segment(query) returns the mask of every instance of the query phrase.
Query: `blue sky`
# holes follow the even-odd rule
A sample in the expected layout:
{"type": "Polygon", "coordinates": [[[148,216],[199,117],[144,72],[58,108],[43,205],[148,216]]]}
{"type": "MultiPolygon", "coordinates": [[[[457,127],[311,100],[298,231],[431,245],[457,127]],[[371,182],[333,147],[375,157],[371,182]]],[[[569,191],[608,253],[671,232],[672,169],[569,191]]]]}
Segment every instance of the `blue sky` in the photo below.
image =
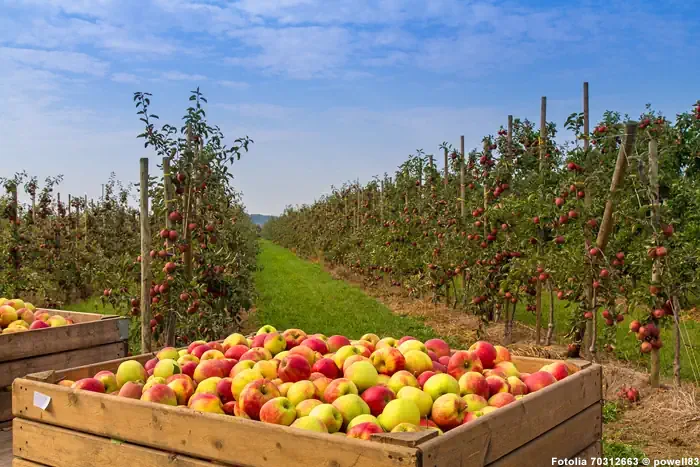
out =
{"type": "Polygon", "coordinates": [[[137,181],[139,157],[155,156],[134,137],[141,129],[130,98],[135,90],[153,92],[153,110],[166,122],[177,123],[187,105],[188,91],[199,85],[209,101],[209,117],[230,139],[247,134],[255,141],[250,153],[235,166],[236,181],[249,211],[276,214],[287,205],[313,201],[319,195],[349,179],[369,180],[373,175],[394,170],[415,148],[437,153],[442,140],[457,144],[464,133],[468,149],[477,145],[484,134],[496,132],[509,114],[538,120],[540,95],[549,97],[548,118],[561,125],[569,113],[580,110],[582,81],[590,81],[592,115],[597,118],[607,108],[637,116],[648,101],[670,117],[689,108],[700,96],[700,9],[695,1],[611,1],[369,0],[0,0],[0,177],[21,169],[42,177],[62,173],[66,177],[60,192],[96,196],[112,170],[123,181],[137,181]]]}

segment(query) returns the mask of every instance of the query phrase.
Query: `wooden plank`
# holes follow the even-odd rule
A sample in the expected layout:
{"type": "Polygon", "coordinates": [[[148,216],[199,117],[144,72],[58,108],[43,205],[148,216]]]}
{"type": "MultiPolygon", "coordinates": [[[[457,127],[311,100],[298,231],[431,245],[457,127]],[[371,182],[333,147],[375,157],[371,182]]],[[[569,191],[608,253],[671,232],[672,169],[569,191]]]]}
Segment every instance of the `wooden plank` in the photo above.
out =
{"type": "Polygon", "coordinates": [[[495,412],[446,433],[420,445],[423,456],[423,467],[442,467],[446,466],[481,467],[497,460],[589,407],[600,402],[602,398],[602,368],[598,365],[592,365],[559,382],[527,396],[495,412]]]}
{"type": "Polygon", "coordinates": [[[14,437],[12,442],[14,455],[30,461],[54,467],[93,467],[97,465],[131,465],[143,467],[158,467],[162,466],[181,467],[211,467],[211,463],[201,460],[122,442],[115,442],[108,438],[99,437],[18,418],[16,418],[13,427],[14,437]]]}
{"type": "Polygon", "coordinates": [[[122,341],[93,347],[74,350],[7,362],[0,362],[0,388],[10,385],[15,378],[22,377],[29,374],[56,369],[70,368],[96,362],[125,357],[128,352],[128,341],[122,341]]]}
{"type": "Polygon", "coordinates": [[[128,340],[129,320],[124,318],[85,322],[73,325],[33,330],[21,333],[9,334],[0,336],[0,362],[8,361],[61,352],[128,340]]]}
{"type": "Polygon", "coordinates": [[[9,466],[12,460],[12,432],[10,428],[0,430],[0,466],[3,467],[9,466]]]}
{"type": "MultiPolygon", "coordinates": [[[[40,464],[39,464],[19,458],[14,458],[13,457],[11,466],[14,467],[47,467],[47,466],[40,464]]],[[[6,467],[6,465],[0,463],[0,467],[6,467]]],[[[7,464],[7,467],[9,467],[9,464],[7,464]]]]}
{"type": "Polygon", "coordinates": [[[251,467],[266,467],[280,465],[307,465],[331,467],[378,467],[419,466],[418,449],[362,441],[343,437],[317,433],[217,414],[198,413],[191,410],[85,391],[75,390],[61,386],[17,378],[13,385],[13,412],[15,416],[92,434],[185,455],[236,465],[251,467]],[[34,406],[33,399],[35,391],[50,397],[51,401],[46,410],[34,406]],[[245,449],[241,449],[241,443],[245,443],[245,449]]]}
{"type": "Polygon", "coordinates": [[[89,322],[112,318],[116,317],[116,315],[104,315],[96,313],[92,313],[76,312],[43,308],[41,309],[46,311],[53,315],[58,315],[71,319],[75,323],[80,323],[89,322]]]}
{"type": "Polygon", "coordinates": [[[597,403],[554,428],[487,466],[492,467],[521,467],[526,458],[528,465],[558,465],[553,462],[553,458],[562,459],[569,459],[575,456],[582,450],[602,437],[602,404],[597,403]]]}
{"type": "Polygon", "coordinates": [[[12,419],[12,393],[9,391],[0,390],[0,422],[4,422],[12,419]]]}
{"type": "Polygon", "coordinates": [[[578,459],[587,461],[588,465],[593,465],[590,459],[597,458],[601,458],[603,455],[602,441],[598,440],[584,449],[576,455],[570,458],[572,460],[576,460],[578,459]]]}

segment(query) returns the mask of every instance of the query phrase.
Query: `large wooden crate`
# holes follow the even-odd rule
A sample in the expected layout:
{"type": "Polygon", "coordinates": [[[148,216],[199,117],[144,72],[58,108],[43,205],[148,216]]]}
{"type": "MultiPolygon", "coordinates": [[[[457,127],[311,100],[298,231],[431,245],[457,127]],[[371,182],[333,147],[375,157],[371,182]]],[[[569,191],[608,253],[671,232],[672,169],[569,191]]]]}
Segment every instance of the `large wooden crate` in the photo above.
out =
{"type": "MultiPolygon", "coordinates": [[[[174,407],[67,388],[54,384],[64,378],[73,380],[91,376],[102,370],[115,371],[122,359],[69,370],[35,374],[15,381],[13,387],[14,438],[13,451],[16,466],[91,467],[96,464],[193,467],[220,465],[255,467],[286,466],[343,467],[422,467],[543,466],[552,465],[552,458],[574,459],[601,455],[602,415],[602,371],[600,366],[577,361],[568,363],[574,373],[563,380],[479,419],[440,436],[433,432],[376,435],[375,441],[362,441],[341,436],[315,433],[222,415],[198,413],[185,408],[174,407]],[[40,408],[42,395],[51,398],[46,409],[40,408]]],[[[522,371],[533,372],[552,360],[516,357],[514,361],[522,371]]],[[[153,355],[138,356],[143,363],[153,355]]]]}
{"type": "Polygon", "coordinates": [[[72,319],[75,324],[59,327],[34,330],[18,333],[0,335],[0,423],[12,419],[12,397],[9,389],[14,379],[33,373],[57,369],[64,369],[126,357],[128,352],[129,320],[118,316],[51,310],[47,310],[50,314],[72,319]]]}

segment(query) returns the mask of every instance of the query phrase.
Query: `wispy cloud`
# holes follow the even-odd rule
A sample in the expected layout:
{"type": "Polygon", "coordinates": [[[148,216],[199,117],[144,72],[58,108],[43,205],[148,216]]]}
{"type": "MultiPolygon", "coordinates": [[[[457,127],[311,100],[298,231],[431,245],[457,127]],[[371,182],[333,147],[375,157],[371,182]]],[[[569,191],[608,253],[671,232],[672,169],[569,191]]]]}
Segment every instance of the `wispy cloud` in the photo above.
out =
{"type": "Polygon", "coordinates": [[[243,90],[244,89],[248,89],[250,86],[250,84],[246,82],[238,81],[222,80],[218,80],[217,83],[218,84],[222,86],[227,88],[243,90]]]}
{"type": "Polygon", "coordinates": [[[161,76],[163,79],[171,81],[203,81],[208,80],[206,76],[199,74],[189,74],[176,71],[169,71],[161,73],[161,76]]]}
{"type": "Polygon", "coordinates": [[[103,76],[107,71],[109,67],[108,63],[90,56],[84,53],[63,51],[54,51],[24,48],[0,47],[0,58],[4,58],[14,62],[38,68],[97,76],[103,76]]]}
{"type": "Polygon", "coordinates": [[[113,73],[110,79],[115,82],[121,83],[125,83],[134,84],[140,81],[139,77],[133,74],[125,73],[113,73]]]}

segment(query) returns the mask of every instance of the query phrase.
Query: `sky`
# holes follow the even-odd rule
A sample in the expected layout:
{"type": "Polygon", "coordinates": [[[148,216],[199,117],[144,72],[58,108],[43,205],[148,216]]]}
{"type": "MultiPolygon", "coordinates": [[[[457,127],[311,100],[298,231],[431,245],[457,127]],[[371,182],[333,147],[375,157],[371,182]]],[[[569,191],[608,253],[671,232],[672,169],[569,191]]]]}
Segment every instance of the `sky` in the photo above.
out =
{"type": "Polygon", "coordinates": [[[695,0],[633,1],[343,0],[0,0],[0,177],[24,170],[41,178],[64,174],[60,193],[96,197],[112,171],[122,182],[137,182],[139,157],[151,157],[151,170],[156,171],[156,154],[135,137],[142,129],[131,98],[135,91],[152,92],[152,109],[164,123],[178,124],[188,105],[189,92],[198,86],[208,99],[207,116],[231,140],[246,134],[256,142],[233,168],[235,183],[251,213],[278,214],[288,205],[308,203],[347,180],[369,181],[374,175],[391,172],[418,148],[437,155],[443,140],[458,146],[460,135],[465,135],[467,150],[477,146],[484,135],[495,133],[509,115],[539,121],[540,96],[548,97],[548,119],[562,126],[569,113],[581,111],[582,81],[590,82],[591,116],[595,120],[608,108],[637,117],[648,102],[668,116],[687,110],[700,96],[700,8],[695,0]]]}

